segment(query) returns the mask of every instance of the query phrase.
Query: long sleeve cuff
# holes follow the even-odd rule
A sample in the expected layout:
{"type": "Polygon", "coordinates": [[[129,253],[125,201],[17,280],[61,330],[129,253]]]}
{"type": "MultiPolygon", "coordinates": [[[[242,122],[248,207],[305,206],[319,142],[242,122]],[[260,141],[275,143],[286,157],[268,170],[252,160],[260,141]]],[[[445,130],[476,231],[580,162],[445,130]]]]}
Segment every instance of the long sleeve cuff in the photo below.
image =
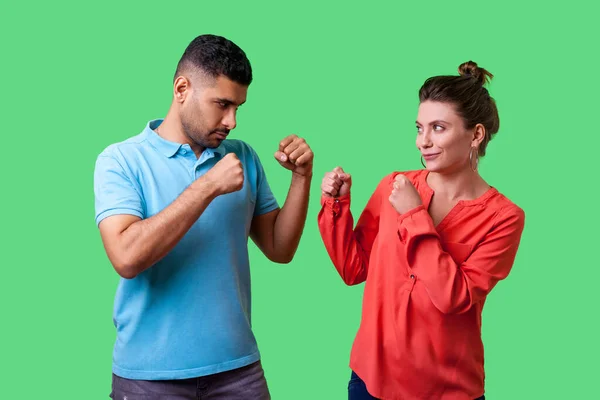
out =
{"type": "Polygon", "coordinates": [[[350,204],[350,194],[349,194],[334,198],[324,195],[321,196],[321,204],[324,210],[329,215],[336,216],[340,214],[342,208],[349,208],[350,204]]]}

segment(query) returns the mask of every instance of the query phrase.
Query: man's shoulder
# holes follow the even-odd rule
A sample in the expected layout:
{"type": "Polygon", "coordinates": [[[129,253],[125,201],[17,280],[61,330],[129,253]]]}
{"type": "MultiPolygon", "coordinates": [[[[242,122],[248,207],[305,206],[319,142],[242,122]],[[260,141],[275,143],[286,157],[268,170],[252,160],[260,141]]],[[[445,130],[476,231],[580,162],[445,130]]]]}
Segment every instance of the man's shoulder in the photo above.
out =
{"type": "Polygon", "coordinates": [[[226,151],[226,153],[235,153],[238,157],[244,163],[260,163],[260,159],[257,153],[253,147],[248,143],[242,140],[238,139],[228,139],[224,141],[223,140],[222,145],[226,151]]]}
{"type": "Polygon", "coordinates": [[[132,136],[119,142],[116,142],[108,145],[99,153],[98,157],[111,157],[115,158],[120,157],[129,152],[138,150],[143,147],[146,141],[146,136],[143,132],[134,136],[132,136]]]}
{"type": "Polygon", "coordinates": [[[249,151],[254,152],[254,150],[250,144],[242,140],[238,139],[228,139],[224,141],[223,140],[222,144],[228,152],[238,152],[249,151]]]}

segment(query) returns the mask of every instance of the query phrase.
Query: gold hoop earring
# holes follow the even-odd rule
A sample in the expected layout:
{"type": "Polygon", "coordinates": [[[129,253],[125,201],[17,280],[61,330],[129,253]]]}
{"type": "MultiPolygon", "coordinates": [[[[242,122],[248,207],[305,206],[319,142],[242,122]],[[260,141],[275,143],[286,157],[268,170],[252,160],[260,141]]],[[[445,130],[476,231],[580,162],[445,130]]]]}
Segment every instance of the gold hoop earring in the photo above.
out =
{"type": "Polygon", "coordinates": [[[421,156],[420,159],[421,163],[423,167],[423,168],[427,168],[425,163],[424,162],[423,156],[421,156]]]}
{"type": "Polygon", "coordinates": [[[479,159],[478,153],[478,149],[475,147],[471,147],[469,154],[469,158],[470,166],[471,167],[473,171],[477,171],[478,167],[479,159]],[[475,150],[475,165],[473,165],[473,153],[475,150]]]}

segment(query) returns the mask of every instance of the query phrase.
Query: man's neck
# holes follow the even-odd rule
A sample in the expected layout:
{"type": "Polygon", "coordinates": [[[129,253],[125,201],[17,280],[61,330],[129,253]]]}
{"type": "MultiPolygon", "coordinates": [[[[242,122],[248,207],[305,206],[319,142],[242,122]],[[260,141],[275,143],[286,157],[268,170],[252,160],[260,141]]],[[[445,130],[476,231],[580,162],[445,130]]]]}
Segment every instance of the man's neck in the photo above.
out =
{"type": "Polygon", "coordinates": [[[174,116],[171,110],[169,112],[162,122],[154,131],[164,139],[172,142],[189,145],[198,158],[205,149],[194,142],[186,135],[179,119],[174,116]]]}

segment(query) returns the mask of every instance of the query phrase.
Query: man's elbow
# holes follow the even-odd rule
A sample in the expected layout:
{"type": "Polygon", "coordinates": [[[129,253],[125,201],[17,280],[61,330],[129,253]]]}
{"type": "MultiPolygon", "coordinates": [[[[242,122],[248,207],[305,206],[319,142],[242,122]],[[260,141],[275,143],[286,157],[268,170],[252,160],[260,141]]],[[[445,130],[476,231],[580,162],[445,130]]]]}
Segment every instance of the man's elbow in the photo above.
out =
{"type": "Polygon", "coordinates": [[[119,276],[125,279],[132,279],[136,277],[139,273],[140,269],[138,263],[133,260],[129,259],[126,257],[116,257],[111,260],[113,267],[119,276]]]}
{"type": "Polygon", "coordinates": [[[280,257],[272,259],[271,261],[272,261],[279,264],[289,264],[293,260],[293,256],[280,256],[280,257]]]}
{"type": "Polygon", "coordinates": [[[282,264],[290,264],[293,259],[295,254],[293,252],[289,253],[275,253],[268,255],[268,259],[273,262],[275,263],[282,264]]]}
{"type": "Polygon", "coordinates": [[[133,269],[115,266],[114,267],[115,270],[119,276],[125,279],[131,279],[136,278],[137,274],[133,269]]]}

